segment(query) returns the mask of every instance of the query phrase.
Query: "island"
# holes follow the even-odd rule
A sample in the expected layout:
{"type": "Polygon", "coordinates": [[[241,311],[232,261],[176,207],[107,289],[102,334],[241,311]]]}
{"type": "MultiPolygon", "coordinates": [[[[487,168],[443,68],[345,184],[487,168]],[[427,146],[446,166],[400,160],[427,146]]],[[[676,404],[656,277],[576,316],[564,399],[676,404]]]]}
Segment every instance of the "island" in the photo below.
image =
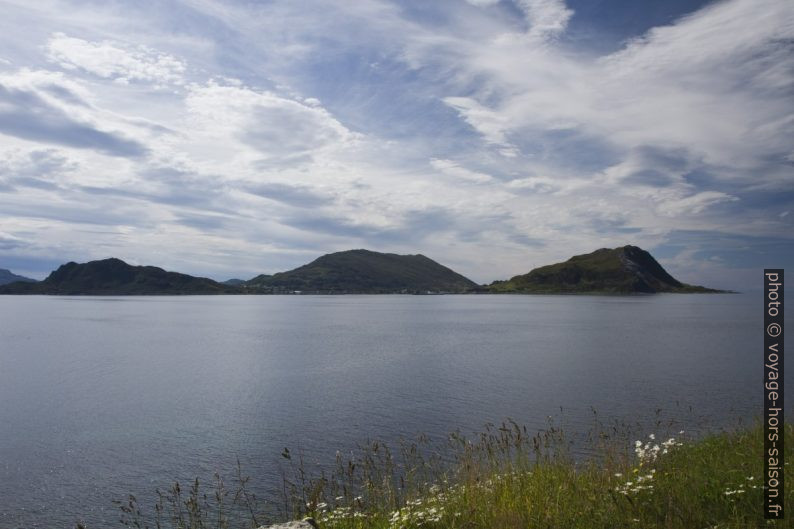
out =
{"type": "Polygon", "coordinates": [[[138,295],[183,294],[227,294],[239,292],[237,288],[221,284],[209,279],[173,272],[169,272],[155,266],[134,266],[114,257],[80,264],[72,262],[62,265],[41,282],[16,282],[0,286],[0,294],[49,294],[72,295],[138,295]]]}
{"type": "Polygon", "coordinates": [[[720,293],[724,291],[686,284],[675,279],[656,261],[650,253],[636,246],[628,245],[612,249],[603,248],[588,254],[577,255],[564,262],[548,265],[533,269],[529,273],[515,276],[505,281],[495,281],[488,286],[489,291],[493,293],[550,294],[621,294],[666,292],[675,293],[720,293]]]}
{"type": "Polygon", "coordinates": [[[12,273],[10,270],[0,268],[0,285],[3,285],[16,282],[22,282],[35,283],[37,280],[23,276],[12,273]]]}
{"type": "Polygon", "coordinates": [[[682,283],[671,276],[646,250],[629,245],[612,249],[603,248],[588,254],[574,256],[565,262],[544,266],[507,280],[495,281],[489,285],[481,285],[421,254],[403,255],[360,249],[329,253],[293,270],[271,274],[261,274],[249,280],[231,279],[224,282],[165,270],[154,266],[134,266],[114,257],[80,264],[72,262],[62,265],[40,283],[25,278],[0,286],[0,294],[121,295],[253,294],[506,294],[626,294],[668,292],[673,293],[715,293],[723,291],[682,283]]]}
{"type": "Polygon", "coordinates": [[[479,288],[475,282],[423,255],[403,255],[376,252],[364,249],[356,249],[324,255],[307,264],[292,270],[271,275],[260,275],[244,283],[245,290],[250,292],[273,293],[299,292],[304,293],[410,293],[414,294],[435,293],[465,293],[479,288]]]}

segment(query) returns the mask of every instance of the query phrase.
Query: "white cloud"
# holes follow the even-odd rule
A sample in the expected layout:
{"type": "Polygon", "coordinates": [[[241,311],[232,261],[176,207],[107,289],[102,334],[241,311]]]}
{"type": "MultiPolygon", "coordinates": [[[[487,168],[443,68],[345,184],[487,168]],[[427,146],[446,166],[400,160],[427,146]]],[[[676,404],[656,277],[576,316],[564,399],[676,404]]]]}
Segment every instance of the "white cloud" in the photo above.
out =
{"type": "Polygon", "coordinates": [[[285,269],[326,251],[358,247],[428,254],[482,281],[528,271],[528,261],[540,265],[597,247],[633,243],[652,248],[677,230],[788,237],[784,204],[761,213],[743,193],[790,193],[794,112],[791,108],[793,15],[785,2],[737,0],[721,2],[626,44],[621,50],[600,58],[562,38],[573,13],[562,1],[516,0],[519,11],[489,0],[434,4],[437,18],[386,0],[231,3],[201,0],[170,4],[157,12],[131,4],[92,5],[91,10],[60,0],[52,0],[40,7],[21,2],[15,11],[28,13],[24,26],[36,29],[29,39],[0,36],[8,60],[30,68],[2,74],[0,85],[14,92],[0,104],[19,113],[33,100],[51,120],[18,119],[3,137],[3,185],[17,186],[15,193],[0,193],[0,206],[9,219],[3,231],[22,240],[34,236],[50,255],[112,254],[189,271],[222,273],[231,258],[249,273],[285,269]],[[72,137],[51,124],[72,126],[72,137]]]}
{"type": "Polygon", "coordinates": [[[464,167],[453,161],[444,159],[433,159],[429,162],[433,168],[444,174],[452,177],[458,180],[476,183],[488,183],[493,181],[493,178],[489,175],[481,172],[473,171],[464,167]]]}
{"type": "Polygon", "coordinates": [[[134,46],[112,41],[92,42],[55,32],[47,44],[48,59],[65,69],[82,71],[123,84],[131,82],[149,82],[157,85],[180,84],[184,82],[184,75],[186,68],[184,62],[173,56],[142,45],[134,46]]]}
{"type": "Polygon", "coordinates": [[[266,91],[259,91],[243,86],[223,84],[213,81],[203,85],[190,85],[185,102],[189,131],[188,146],[194,159],[215,160],[219,171],[228,166],[230,160],[238,159],[246,163],[256,163],[260,168],[279,169],[302,166],[336,151],[353,147],[360,136],[348,129],[317,103],[302,102],[266,91]]]}
{"type": "Polygon", "coordinates": [[[556,36],[563,32],[566,28],[569,20],[573,15],[573,11],[567,7],[564,0],[517,0],[518,5],[524,10],[527,21],[530,25],[528,36],[536,38],[547,38],[556,36]]]}
{"type": "MultiPolygon", "coordinates": [[[[791,151],[786,142],[794,133],[794,109],[791,105],[791,88],[794,84],[794,58],[790,43],[794,35],[794,11],[784,2],[768,0],[760,3],[738,0],[715,4],[672,25],[655,29],[615,53],[598,59],[507,31],[498,38],[467,43],[461,40],[437,56],[456,58],[458,85],[469,93],[464,97],[448,95],[442,99],[481,135],[486,148],[512,147],[525,172],[546,175],[546,180],[533,177],[513,179],[506,187],[522,194],[519,208],[548,210],[531,229],[538,235],[549,225],[566,230],[590,230],[594,225],[603,235],[620,226],[614,216],[607,223],[587,215],[568,217],[563,213],[580,199],[605,211],[622,210],[621,224],[636,231],[644,241],[655,232],[702,229],[757,236],[782,232],[749,211],[736,210],[741,204],[738,188],[791,190],[792,172],[785,159],[791,151]],[[571,154],[572,161],[589,154],[603,158],[603,170],[565,165],[565,159],[554,159],[561,147],[559,135],[571,134],[589,140],[571,154]],[[536,196],[560,187],[567,191],[557,208],[539,204],[536,196]],[[715,212],[719,206],[733,207],[731,215],[745,216],[744,223],[715,212]]],[[[559,4],[538,3],[535,15],[548,21],[539,27],[564,28],[569,16],[559,4]]],[[[431,65],[434,57],[428,52],[422,60],[431,65]]]]}
{"type": "Polygon", "coordinates": [[[38,70],[21,69],[17,71],[0,73],[0,132],[14,138],[39,143],[91,150],[113,156],[126,157],[144,157],[148,152],[142,142],[143,136],[151,131],[120,114],[97,107],[93,102],[93,94],[80,83],[70,79],[62,73],[38,70]]]}
{"type": "Polygon", "coordinates": [[[61,151],[54,149],[23,151],[19,149],[4,150],[0,164],[0,180],[5,179],[12,183],[16,180],[25,179],[35,179],[40,177],[44,179],[53,179],[65,173],[73,172],[79,167],[77,163],[65,156],[61,151]]]}
{"type": "Polygon", "coordinates": [[[727,202],[738,201],[738,198],[721,192],[711,191],[706,191],[689,196],[672,200],[664,203],[659,208],[661,213],[669,216],[690,215],[700,213],[711,205],[727,202]]]}
{"type": "Polygon", "coordinates": [[[23,68],[12,72],[6,72],[0,73],[0,81],[5,88],[33,92],[52,105],[77,111],[90,108],[91,94],[81,83],[68,77],[63,73],[44,70],[35,70],[23,68]]]}
{"type": "Polygon", "coordinates": [[[486,7],[494,5],[496,5],[501,0],[466,0],[466,2],[472,5],[479,7],[486,7]]]}
{"type": "MultiPolygon", "coordinates": [[[[617,53],[595,60],[586,55],[577,56],[561,49],[509,37],[472,43],[456,42],[463,83],[481,82],[482,91],[476,96],[447,96],[444,101],[460,112],[460,116],[492,144],[505,144],[509,138],[531,131],[574,129],[605,140],[616,148],[628,150],[645,145],[681,146],[702,157],[705,163],[750,168],[761,158],[791,152],[784,139],[794,132],[788,87],[794,85],[794,57],[788,43],[794,33],[794,15],[785,2],[768,0],[763,2],[736,1],[719,3],[672,26],[656,29],[617,53]]],[[[539,4],[549,10],[548,19],[563,21],[565,16],[553,17],[553,5],[539,4]]]]}
{"type": "Polygon", "coordinates": [[[550,193],[562,189],[560,183],[549,177],[525,177],[527,178],[514,179],[507,183],[507,187],[510,189],[522,191],[530,191],[538,193],[550,193]]]}
{"type": "Polygon", "coordinates": [[[442,100],[448,105],[458,111],[468,124],[483,136],[487,143],[501,147],[513,156],[515,149],[506,138],[506,132],[510,127],[510,117],[502,113],[488,108],[471,98],[465,97],[447,97],[442,100]]]}

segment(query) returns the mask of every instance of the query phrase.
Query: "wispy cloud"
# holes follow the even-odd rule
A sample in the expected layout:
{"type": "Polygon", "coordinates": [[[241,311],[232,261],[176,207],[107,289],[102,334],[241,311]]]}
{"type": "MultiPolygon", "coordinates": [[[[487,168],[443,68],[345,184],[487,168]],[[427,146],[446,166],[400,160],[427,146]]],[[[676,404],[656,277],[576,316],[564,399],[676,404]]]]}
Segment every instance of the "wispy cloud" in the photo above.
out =
{"type": "Polygon", "coordinates": [[[84,149],[93,149],[112,156],[139,157],[146,154],[147,147],[115,130],[103,130],[103,126],[88,118],[83,108],[85,104],[58,74],[23,70],[14,75],[0,75],[0,132],[30,141],[84,149]]]}
{"type": "MultiPolygon", "coordinates": [[[[365,246],[383,250],[427,253],[482,282],[526,272],[527,268],[600,247],[631,243],[659,250],[676,248],[683,281],[707,282],[704,266],[692,266],[688,277],[683,262],[710,259],[695,250],[691,232],[790,244],[794,198],[793,134],[794,10],[783,0],[727,0],[664,21],[606,53],[577,46],[576,29],[592,23],[561,0],[476,0],[425,3],[379,0],[246,3],[186,0],[144,7],[132,2],[89,5],[68,0],[47,0],[37,5],[14,0],[0,6],[0,138],[0,231],[17,243],[0,246],[1,262],[115,255],[205,275],[243,277],[300,264],[316,253],[365,246]]],[[[736,255],[720,254],[728,278],[736,255]]]]}

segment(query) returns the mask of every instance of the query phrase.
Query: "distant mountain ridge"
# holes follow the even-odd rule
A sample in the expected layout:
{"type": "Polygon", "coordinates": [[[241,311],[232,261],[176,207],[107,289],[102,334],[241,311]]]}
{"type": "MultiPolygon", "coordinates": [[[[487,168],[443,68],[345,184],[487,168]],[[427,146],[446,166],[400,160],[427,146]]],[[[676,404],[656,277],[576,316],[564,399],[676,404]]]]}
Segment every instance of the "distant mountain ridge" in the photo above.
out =
{"type": "Polygon", "coordinates": [[[11,294],[53,294],[76,295],[138,295],[161,294],[208,294],[237,293],[238,289],[218,283],[212,280],[164,270],[153,266],[132,266],[117,258],[110,258],[80,264],[72,262],[62,265],[43,281],[36,283],[26,283],[18,282],[0,286],[0,293],[11,294]]]}
{"type": "Polygon", "coordinates": [[[244,283],[247,289],[268,292],[294,292],[361,293],[385,293],[464,292],[479,288],[476,283],[423,255],[403,255],[376,252],[363,249],[357,249],[323,255],[312,262],[292,270],[271,275],[260,275],[244,283]]]}
{"type": "Polygon", "coordinates": [[[603,248],[590,253],[575,256],[564,262],[536,268],[528,273],[482,286],[423,255],[402,255],[359,249],[327,254],[295,269],[270,275],[263,274],[246,281],[234,279],[221,283],[206,278],[171,272],[152,266],[132,266],[119,259],[112,258],[79,264],[72,261],[62,265],[41,282],[20,280],[0,286],[0,294],[126,295],[241,294],[326,293],[330,294],[443,293],[611,294],[670,292],[691,293],[710,293],[722,291],[682,283],[671,276],[647,251],[634,245],[611,249],[603,248]]]}
{"type": "Polygon", "coordinates": [[[567,261],[537,268],[526,274],[515,276],[506,281],[497,281],[489,285],[489,291],[496,293],[645,293],[667,292],[690,293],[713,293],[722,291],[682,283],[671,276],[647,251],[635,246],[627,246],[611,249],[603,248],[588,254],[574,256],[567,261]]]}
{"type": "Polygon", "coordinates": [[[15,282],[25,282],[34,283],[38,281],[34,279],[12,273],[10,270],[0,268],[0,285],[3,285],[15,282]]]}

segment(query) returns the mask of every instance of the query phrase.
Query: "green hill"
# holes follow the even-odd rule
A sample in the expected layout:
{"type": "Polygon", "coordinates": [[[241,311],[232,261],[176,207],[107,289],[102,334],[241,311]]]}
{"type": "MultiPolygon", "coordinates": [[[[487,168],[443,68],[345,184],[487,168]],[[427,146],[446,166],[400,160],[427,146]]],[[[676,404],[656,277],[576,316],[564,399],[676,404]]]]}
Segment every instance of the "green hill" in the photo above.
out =
{"type": "Polygon", "coordinates": [[[489,291],[497,293],[507,292],[528,293],[645,293],[668,292],[712,293],[721,291],[681,283],[670,275],[647,251],[635,246],[625,246],[613,249],[600,249],[588,254],[574,256],[567,261],[534,269],[526,274],[516,276],[506,281],[498,281],[489,285],[489,291]]]}
{"type": "Polygon", "coordinates": [[[239,292],[238,288],[220,284],[212,280],[164,270],[153,266],[133,266],[115,258],[111,258],[80,264],[72,262],[62,265],[43,281],[36,283],[28,283],[16,282],[0,287],[0,294],[54,294],[77,295],[141,295],[164,294],[218,294],[239,292]]]}
{"type": "Polygon", "coordinates": [[[248,290],[267,292],[294,292],[361,293],[388,293],[463,292],[477,288],[478,284],[422,255],[398,255],[358,249],[324,255],[310,263],[290,271],[268,275],[258,276],[245,283],[248,290]]]}

